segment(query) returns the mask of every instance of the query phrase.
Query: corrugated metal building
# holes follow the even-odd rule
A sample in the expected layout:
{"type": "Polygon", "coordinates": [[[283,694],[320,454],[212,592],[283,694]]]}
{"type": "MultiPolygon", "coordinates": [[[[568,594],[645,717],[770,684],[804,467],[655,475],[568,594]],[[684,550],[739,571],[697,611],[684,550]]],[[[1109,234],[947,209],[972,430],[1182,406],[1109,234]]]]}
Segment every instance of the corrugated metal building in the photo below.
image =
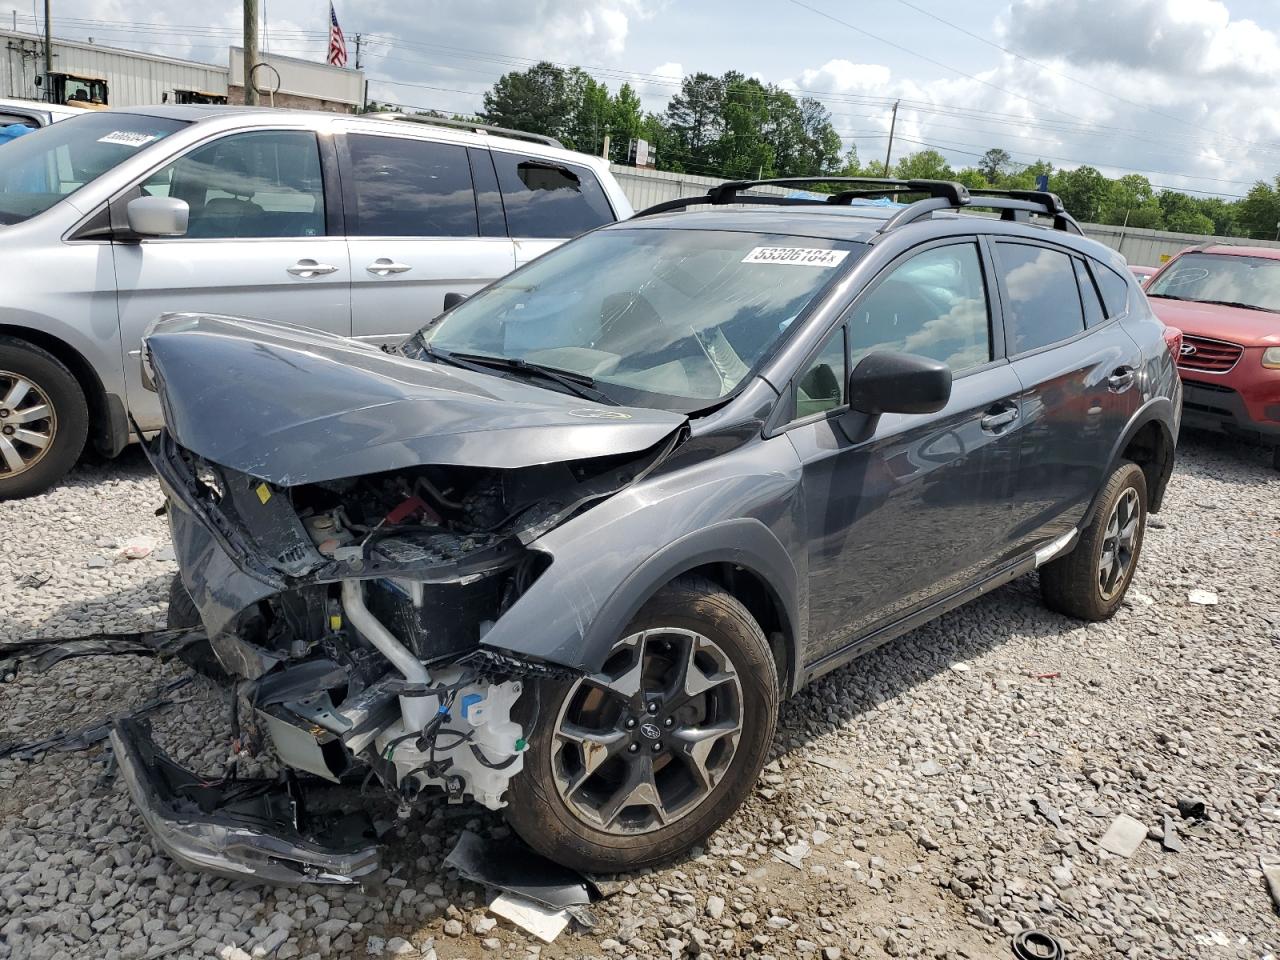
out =
{"type": "MultiPolygon", "coordinates": [[[[227,97],[230,103],[243,103],[242,71],[243,53],[238,47],[229,48],[229,67],[177,59],[96,44],[53,39],[53,71],[107,81],[110,106],[124,107],[182,102],[181,92],[227,97]]],[[[362,72],[323,63],[265,53],[255,81],[263,92],[262,103],[270,102],[266,92],[276,90],[275,105],[349,112],[363,103],[365,84],[362,72]]],[[[44,38],[29,34],[0,29],[0,97],[44,99],[43,89],[34,82],[44,71],[44,38]]]]}

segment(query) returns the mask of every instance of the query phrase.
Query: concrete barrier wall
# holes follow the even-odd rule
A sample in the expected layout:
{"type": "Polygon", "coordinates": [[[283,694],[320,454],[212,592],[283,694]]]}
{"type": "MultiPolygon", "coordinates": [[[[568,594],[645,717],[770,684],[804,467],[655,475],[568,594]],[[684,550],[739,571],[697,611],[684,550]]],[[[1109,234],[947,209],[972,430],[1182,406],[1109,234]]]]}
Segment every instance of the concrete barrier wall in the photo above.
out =
{"type": "MultiPolygon", "coordinates": [[[[1131,264],[1159,266],[1162,260],[1187,247],[1206,242],[1280,248],[1280,243],[1229,237],[1204,236],[1097,224],[1080,224],[1086,235],[1119,251],[1131,264]]],[[[709,188],[724,181],[717,178],[643,169],[613,164],[611,169],[636,210],[679,197],[705,194],[709,188]]],[[[782,188],[759,188],[761,192],[783,195],[790,191],[782,188]]]]}

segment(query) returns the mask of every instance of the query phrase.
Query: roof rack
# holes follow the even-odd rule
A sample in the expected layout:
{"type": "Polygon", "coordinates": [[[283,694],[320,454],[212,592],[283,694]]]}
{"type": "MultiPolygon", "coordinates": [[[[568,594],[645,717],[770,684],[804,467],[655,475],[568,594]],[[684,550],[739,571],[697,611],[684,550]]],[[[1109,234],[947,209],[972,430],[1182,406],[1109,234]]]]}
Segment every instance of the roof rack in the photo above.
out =
{"type": "Polygon", "coordinates": [[[813,205],[850,205],[854,199],[896,196],[900,194],[926,194],[925,198],[913,202],[889,218],[877,231],[882,233],[946,210],[956,211],[969,207],[1001,210],[1001,219],[1009,221],[1026,221],[1031,213],[1051,216],[1056,229],[1083,235],[1079,225],[1066,211],[1059,196],[1048,192],[1012,190],[970,190],[959,182],[939,180],[816,176],[729,181],[711,187],[705,196],[683,197],[657,204],[636,213],[635,218],[683,209],[690,206],[740,204],[796,206],[813,205]],[[744,195],[743,191],[762,186],[799,186],[815,184],[842,184],[854,188],[831,194],[824,199],[815,198],[744,195]]]}
{"type": "Polygon", "coordinates": [[[552,137],[519,130],[481,123],[455,119],[435,117],[428,114],[408,114],[387,111],[363,115],[375,119],[396,120],[461,129],[477,133],[494,134],[516,139],[522,139],[558,148],[564,149],[563,143],[552,137]]]}

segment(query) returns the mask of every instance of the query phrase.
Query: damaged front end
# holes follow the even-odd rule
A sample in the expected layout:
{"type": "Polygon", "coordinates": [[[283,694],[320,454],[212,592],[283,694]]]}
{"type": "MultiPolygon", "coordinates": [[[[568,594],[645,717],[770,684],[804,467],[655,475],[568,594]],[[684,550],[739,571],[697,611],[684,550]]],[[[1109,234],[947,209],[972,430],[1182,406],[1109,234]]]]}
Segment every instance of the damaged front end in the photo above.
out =
{"type": "MultiPolygon", "coordinates": [[[[232,466],[196,452],[190,444],[210,448],[196,430],[183,435],[185,392],[174,382],[189,333],[147,341],[170,427],[147,446],[168,499],[169,520],[184,585],[195,602],[215,657],[232,680],[244,741],[267,740],[281,764],[299,778],[332,784],[373,780],[403,812],[428,791],[442,791],[451,800],[473,799],[493,810],[502,807],[509,780],[522,770],[527,734],[516,706],[529,678],[576,676],[568,666],[485,647],[483,638],[530,586],[547,573],[551,560],[535,546],[541,534],[642,478],[666,457],[682,435],[679,423],[654,423],[630,442],[650,441],[642,448],[602,454],[594,437],[577,440],[563,432],[598,430],[608,422],[582,416],[583,400],[564,397],[580,416],[567,420],[560,395],[528,387],[549,409],[547,420],[561,429],[553,444],[592,455],[540,463],[538,453],[473,455],[477,463],[418,463],[415,451],[402,450],[403,465],[361,476],[332,478],[321,465],[310,471],[239,457],[232,466]]],[[[291,816],[275,816],[269,824],[235,809],[194,812],[173,785],[169,762],[128,727],[113,736],[131,792],[161,843],[182,863],[278,882],[354,879],[365,871],[364,846],[349,843],[315,856],[329,842],[291,816]]],[[[424,364],[389,357],[401,379],[424,364]]],[[[476,400],[486,384],[448,384],[476,400]]],[[[279,432],[269,446],[277,459],[289,433],[279,432]]],[[[383,388],[388,374],[375,369],[371,393],[383,388]]],[[[457,399],[434,383],[420,391],[440,390],[442,406],[457,399]]],[[[367,419],[371,430],[386,438],[389,425],[367,419]]],[[[302,780],[290,779],[285,811],[302,780]]],[[[525,397],[519,417],[531,418],[532,398],[525,397]]],[[[495,410],[511,397],[493,396],[495,410]]]]}

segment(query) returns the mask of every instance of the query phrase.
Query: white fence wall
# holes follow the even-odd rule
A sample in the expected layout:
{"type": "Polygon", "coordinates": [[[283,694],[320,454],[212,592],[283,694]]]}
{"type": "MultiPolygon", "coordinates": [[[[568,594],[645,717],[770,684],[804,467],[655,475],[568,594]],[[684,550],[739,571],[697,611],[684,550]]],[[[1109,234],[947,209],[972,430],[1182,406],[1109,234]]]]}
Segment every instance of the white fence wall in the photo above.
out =
{"type": "MultiPolygon", "coordinates": [[[[1204,236],[1097,224],[1081,224],[1086,235],[1119,251],[1132,264],[1159,266],[1162,256],[1167,257],[1189,246],[1207,242],[1280,248],[1280,243],[1229,237],[1204,236]]],[[[635,209],[640,210],[655,204],[680,197],[705,194],[710,187],[725,181],[715,178],[644,169],[612,164],[611,169],[635,209]]],[[[781,188],[762,188],[763,192],[782,194],[789,192],[781,188]]]]}

